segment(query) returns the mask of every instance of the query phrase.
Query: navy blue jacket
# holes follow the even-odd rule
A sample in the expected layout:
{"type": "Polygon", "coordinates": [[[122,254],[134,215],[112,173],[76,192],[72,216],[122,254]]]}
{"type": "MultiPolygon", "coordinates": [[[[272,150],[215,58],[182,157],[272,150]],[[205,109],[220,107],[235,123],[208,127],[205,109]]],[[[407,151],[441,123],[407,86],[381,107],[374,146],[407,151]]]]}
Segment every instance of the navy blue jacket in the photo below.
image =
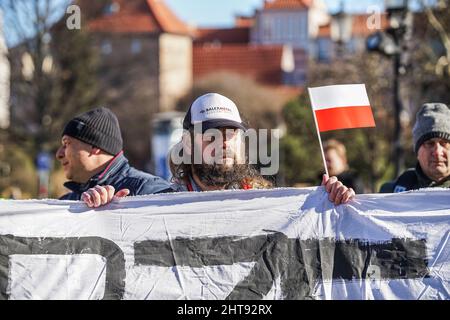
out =
{"type": "Polygon", "coordinates": [[[82,184],[71,181],[65,183],[64,186],[73,192],[71,192],[61,197],[60,200],[80,200],[82,193],[97,185],[111,185],[115,188],[116,192],[122,189],[126,188],[130,190],[130,196],[170,192],[174,192],[169,183],[161,178],[138,170],[130,166],[127,159],[121,153],[115,157],[104,171],[94,176],[86,183],[82,184]]]}
{"type": "Polygon", "coordinates": [[[422,188],[434,188],[432,187],[450,188],[450,176],[440,182],[436,182],[430,179],[423,171],[418,162],[415,168],[411,168],[407,170],[397,178],[397,180],[393,182],[388,182],[382,185],[380,191],[382,193],[395,193],[412,190],[416,190],[422,188]]]}

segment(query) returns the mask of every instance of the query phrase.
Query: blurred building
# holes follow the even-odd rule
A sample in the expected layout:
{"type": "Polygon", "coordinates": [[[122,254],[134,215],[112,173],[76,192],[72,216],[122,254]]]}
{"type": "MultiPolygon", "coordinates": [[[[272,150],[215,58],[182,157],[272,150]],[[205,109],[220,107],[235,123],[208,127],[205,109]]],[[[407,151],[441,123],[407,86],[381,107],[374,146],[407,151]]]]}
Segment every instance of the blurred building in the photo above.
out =
{"type": "Polygon", "coordinates": [[[262,4],[262,8],[256,10],[252,16],[235,16],[235,26],[231,28],[220,28],[196,29],[194,45],[194,79],[219,70],[238,72],[250,76],[263,83],[271,85],[303,86],[306,82],[309,61],[330,62],[344,54],[349,55],[365,52],[366,37],[378,29],[385,29],[388,23],[386,14],[347,14],[341,11],[331,16],[322,0],[265,0],[262,4]]]}
{"type": "Polygon", "coordinates": [[[88,12],[87,26],[93,42],[101,58],[99,71],[101,99],[118,115],[123,131],[126,153],[135,166],[145,169],[151,169],[147,166],[151,161],[152,153],[151,138],[154,129],[152,122],[156,114],[174,110],[179,99],[190,92],[193,83],[192,30],[175,15],[166,5],[164,1],[154,0],[125,0],[101,1],[79,0],[81,12],[88,12]]]}
{"type": "MultiPolygon", "coordinates": [[[[89,12],[87,25],[96,46],[101,55],[101,86],[102,98],[117,113],[122,124],[126,127],[125,138],[152,135],[151,121],[157,113],[173,111],[179,98],[187,94],[195,81],[219,72],[231,72],[250,78],[269,88],[288,90],[291,97],[301,91],[307,80],[308,66],[311,59],[328,62],[339,56],[343,42],[335,36],[342,31],[342,23],[337,15],[329,15],[323,0],[265,0],[251,16],[236,16],[234,28],[194,28],[181,21],[162,0],[104,0],[100,1],[78,0],[82,12],[89,12]],[[147,127],[135,126],[137,120],[148,123],[147,127]]],[[[372,32],[367,26],[368,15],[345,16],[348,35],[345,44],[349,53],[364,50],[365,37],[372,32]]],[[[155,152],[147,139],[133,140],[134,154],[151,154],[155,152]]]]}
{"type": "MultiPolygon", "coordinates": [[[[365,51],[365,38],[374,31],[374,27],[385,28],[387,24],[386,15],[380,15],[378,26],[369,14],[341,14],[329,15],[323,0],[264,0],[261,7],[250,16],[236,16],[234,28],[194,28],[181,21],[162,0],[115,0],[103,2],[88,24],[90,31],[94,34],[105,68],[118,70],[123,75],[126,64],[136,63],[136,68],[146,80],[143,84],[153,105],[151,109],[157,111],[169,111],[173,109],[178,98],[186,93],[192,87],[192,81],[220,71],[228,71],[252,78],[262,84],[270,86],[301,86],[306,83],[309,59],[328,62],[339,56],[344,45],[347,54],[365,51]]],[[[91,8],[100,4],[91,1],[81,0],[82,5],[91,8]]],[[[137,76],[127,78],[127,83],[137,76]]],[[[116,96],[121,94],[114,92],[116,96]]]]}
{"type": "MultiPolygon", "coordinates": [[[[154,111],[167,111],[173,109],[177,100],[189,91],[192,85],[192,46],[191,29],[174,15],[164,2],[159,0],[117,0],[113,1],[106,1],[103,7],[88,23],[88,27],[102,56],[102,63],[105,68],[115,68],[122,73],[126,73],[125,67],[136,67],[134,76],[140,76],[141,85],[137,86],[136,90],[149,92],[148,98],[152,99],[145,105],[152,105],[154,111]]],[[[89,6],[91,1],[81,1],[82,5],[89,6]]],[[[129,77],[125,82],[134,81],[129,77]]],[[[133,93],[128,91],[127,95],[133,93]]]]}
{"type": "Polygon", "coordinates": [[[7,57],[8,51],[5,40],[3,30],[2,13],[0,10],[0,128],[4,129],[9,126],[10,119],[9,115],[10,111],[9,107],[10,89],[10,68],[9,61],[7,57]]]}
{"type": "Polygon", "coordinates": [[[239,72],[251,77],[264,84],[275,85],[302,86],[306,80],[309,53],[314,47],[314,41],[319,31],[319,27],[329,22],[329,17],[327,9],[322,0],[275,0],[271,1],[264,1],[261,9],[256,10],[252,16],[236,16],[234,28],[222,29],[197,29],[194,47],[194,77],[200,77],[208,73],[212,73],[218,70],[233,71],[240,70],[239,72]]]}
{"type": "Polygon", "coordinates": [[[324,62],[331,62],[335,59],[344,56],[349,56],[366,51],[366,40],[369,35],[377,31],[386,29],[388,26],[387,14],[383,13],[379,15],[359,14],[348,14],[340,12],[330,17],[330,22],[320,26],[316,37],[311,49],[311,57],[317,61],[324,62]]]}
{"type": "MultiPolygon", "coordinates": [[[[126,152],[135,166],[143,169],[150,161],[152,153],[151,138],[154,127],[152,121],[158,113],[174,111],[179,99],[190,92],[195,81],[222,71],[234,73],[253,79],[258,83],[290,97],[300,93],[307,81],[308,65],[312,59],[329,62],[336,57],[337,48],[343,47],[335,36],[337,16],[329,15],[322,0],[261,0],[261,7],[249,16],[236,16],[234,28],[194,28],[181,21],[162,0],[74,0],[81,10],[83,25],[89,32],[94,46],[100,57],[100,67],[92,75],[96,77],[100,101],[118,115],[123,131],[126,152]]],[[[368,16],[360,15],[351,17],[350,39],[345,42],[349,52],[363,50],[366,35],[371,33],[366,23],[368,16]]],[[[13,72],[28,82],[33,76],[34,68],[32,57],[20,47],[15,48],[17,59],[11,59],[13,72]]],[[[0,37],[0,68],[7,71],[0,72],[0,82],[7,93],[9,85],[3,79],[9,79],[7,61],[2,59],[6,49],[0,37]]],[[[7,103],[9,92],[0,101],[0,125],[7,125],[9,117],[7,103]]],[[[15,112],[29,112],[27,106],[35,105],[12,92],[14,104],[26,106],[22,108],[14,108],[15,112]]]]}

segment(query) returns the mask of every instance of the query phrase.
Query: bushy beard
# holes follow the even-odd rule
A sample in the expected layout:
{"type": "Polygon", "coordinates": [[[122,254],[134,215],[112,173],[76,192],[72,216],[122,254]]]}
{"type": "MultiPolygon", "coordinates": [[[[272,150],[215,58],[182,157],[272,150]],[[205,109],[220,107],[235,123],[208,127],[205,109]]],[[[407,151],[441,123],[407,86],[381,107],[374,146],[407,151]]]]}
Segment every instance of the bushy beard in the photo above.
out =
{"type": "Polygon", "coordinates": [[[248,164],[236,164],[231,166],[227,166],[222,164],[193,164],[193,171],[199,178],[203,183],[209,186],[225,186],[226,189],[240,189],[242,184],[243,180],[250,175],[250,169],[248,164]]]}

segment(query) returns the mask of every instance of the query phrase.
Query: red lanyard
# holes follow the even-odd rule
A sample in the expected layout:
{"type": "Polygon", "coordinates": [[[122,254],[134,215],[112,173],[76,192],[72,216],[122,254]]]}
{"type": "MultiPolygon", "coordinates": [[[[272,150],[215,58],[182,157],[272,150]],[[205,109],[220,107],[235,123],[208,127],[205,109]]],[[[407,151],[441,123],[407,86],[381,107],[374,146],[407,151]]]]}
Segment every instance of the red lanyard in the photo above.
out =
{"type": "Polygon", "coordinates": [[[245,190],[249,190],[253,188],[248,184],[247,183],[243,183],[242,186],[242,188],[245,190]]]}

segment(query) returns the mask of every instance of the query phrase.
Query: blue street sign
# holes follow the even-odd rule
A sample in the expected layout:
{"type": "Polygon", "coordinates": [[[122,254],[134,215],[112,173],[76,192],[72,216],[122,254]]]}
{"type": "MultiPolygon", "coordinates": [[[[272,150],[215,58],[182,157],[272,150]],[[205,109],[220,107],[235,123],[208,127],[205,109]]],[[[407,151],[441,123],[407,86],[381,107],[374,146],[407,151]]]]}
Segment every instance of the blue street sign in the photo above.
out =
{"type": "Polygon", "coordinates": [[[37,169],[40,170],[45,171],[50,170],[52,158],[48,152],[40,152],[37,156],[36,163],[37,169]]]}

